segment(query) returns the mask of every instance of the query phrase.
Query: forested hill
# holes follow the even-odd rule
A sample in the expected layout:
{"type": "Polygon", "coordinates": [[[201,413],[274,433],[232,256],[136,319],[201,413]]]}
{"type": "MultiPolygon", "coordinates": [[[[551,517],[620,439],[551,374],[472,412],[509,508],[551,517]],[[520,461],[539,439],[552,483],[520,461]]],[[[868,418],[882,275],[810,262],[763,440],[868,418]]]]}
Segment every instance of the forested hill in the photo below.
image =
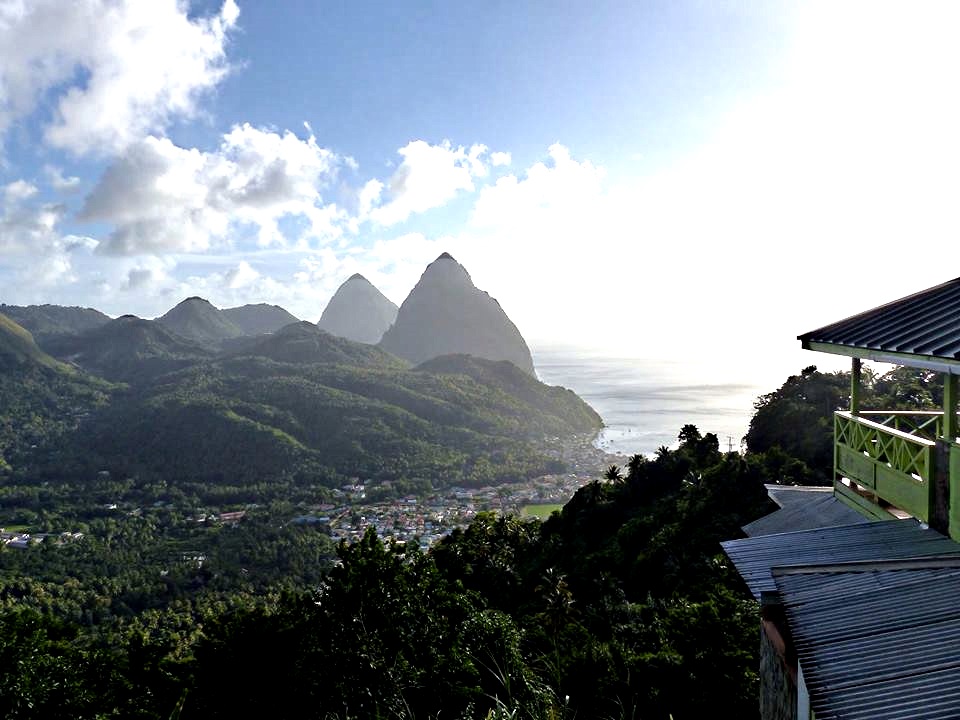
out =
{"type": "Polygon", "coordinates": [[[176,519],[166,512],[153,524],[132,524],[139,536],[115,529],[110,541],[69,542],[54,552],[0,552],[0,565],[32,576],[27,587],[0,574],[0,648],[19,661],[0,670],[0,710],[6,717],[122,717],[431,718],[640,718],[685,720],[711,716],[720,697],[729,717],[747,718],[756,714],[756,606],[719,554],[718,540],[736,536],[739,526],[768,510],[762,463],[718,451],[717,438],[687,426],[678,451],[662,450],[653,461],[637,457],[585,487],[548,522],[482,514],[424,554],[413,544],[384,546],[371,531],[357,544],[338,546],[338,566],[331,568],[316,541],[324,536],[306,527],[279,530],[255,547],[246,540],[260,526],[250,523],[222,530],[200,564],[194,548],[183,562],[164,561],[164,528],[176,519]],[[163,561],[170,573],[152,579],[138,568],[155,568],[163,561]],[[245,575],[228,571],[230,557],[244,558],[245,575]],[[120,550],[140,537],[156,550],[120,550]]]}
{"type": "MultiPolygon", "coordinates": [[[[78,333],[48,339],[48,347],[73,368],[40,351],[27,332],[6,318],[1,329],[0,357],[50,370],[46,375],[32,374],[30,383],[5,382],[0,400],[0,418],[9,429],[24,421],[20,410],[44,406],[27,433],[6,432],[0,450],[9,471],[23,479],[89,478],[101,471],[132,478],[137,487],[162,480],[205,498],[213,485],[232,488],[240,496],[255,499],[254,487],[266,483],[305,483],[318,488],[338,487],[353,478],[441,487],[454,484],[475,486],[519,480],[562,470],[564,466],[542,452],[544,441],[597,432],[601,418],[570,391],[548,387],[506,364],[465,357],[442,359],[418,369],[376,347],[336,337],[307,322],[296,322],[219,355],[203,344],[179,336],[162,323],[126,316],[78,333]],[[63,401],[43,400],[55,385],[63,401]],[[87,385],[98,389],[92,393],[73,393],[69,389],[87,385]]],[[[193,298],[181,304],[173,315],[193,329],[219,327],[218,310],[193,298]]]]}
{"type": "Polygon", "coordinates": [[[178,336],[160,323],[126,315],[99,326],[77,333],[49,339],[45,344],[49,352],[75,365],[89,373],[113,382],[146,383],[160,375],[193,365],[213,357],[214,353],[197,343],[178,336]]]}
{"type": "Polygon", "coordinates": [[[521,398],[493,375],[483,384],[469,375],[407,370],[376,348],[364,346],[366,352],[383,354],[382,366],[283,363],[259,356],[244,356],[205,363],[166,377],[142,392],[118,400],[89,427],[83,441],[92,463],[127,476],[164,477],[169,482],[242,486],[296,478],[335,488],[353,477],[379,481],[426,478],[438,487],[453,484],[476,486],[525,478],[559,471],[563,467],[538,451],[538,440],[595,432],[600,425],[599,417],[575,396],[543,387],[538,398],[521,398]]]}
{"type": "Polygon", "coordinates": [[[19,306],[0,304],[0,312],[30,332],[36,341],[43,342],[48,338],[74,334],[106,324],[111,319],[106,315],[92,308],[67,307],[47,304],[43,305],[19,306]]]}
{"type": "MultiPolygon", "coordinates": [[[[272,522],[298,494],[316,492],[305,476],[274,495],[266,482],[255,489],[263,497],[237,525],[183,512],[184,489],[157,476],[141,489],[158,502],[131,510],[107,502],[132,488],[133,478],[99,476],[73,496],[54,478],[31,485],[9,474],[0,487],[0,512],[34,512],[20,519],[50,531],[63,520],[83,521],[86,536],[19,550],[0,549],[0,651],[9,661],[0,666],[0,717],[207,718],[229,717],[320,718],[602,719],[689,720],[709,717],[757,718],[757,605],[721,552],[719,542],[738,536],[741,526],[773,509],[762,485],[830,472],[818,463],[831,413],[846,403],[848,375],[819,373],[811,366],[758,400],[745,454],[720,452],[716,436],[688,424],[679,430],[677,449],[660,448],[653,458],[632,457],[626,467],[611,467],[546,521],[482,513],[424,553],[414,544],[383,544],[371,530],[358,542],[333,548],[319,525],[272,522]]],[[[452,399],[468,387],[456,379],[503,372],[501,366],[454,358],[401,373],[408,384],[379,384],[396,370],[315,366],[302,380],[338,393],[407,402],[409,418],[458,410],[452,399]],[[445,388],[450,397],[424,390],[431,386],[445,388]]],[[[268,377],[300,379],[304,368],[252,356],[208,362],[164,377],[139,402],[217,408],[201,396],[268,377]]],[[[867,375],[865,395],[878,406],[928,406],[940,392],[932,378],[919,371],[900,369],[882,376],[867,375]]],[[[237,498],[237,488],[209,485],[219,499],[237,498]]],[[[251,399],[238,397],[236,408],[250,409],[251,399]]]]}
{"type": "Polygon", "coordinates": [[[27,457],[42,445],[47,458],[59,458],[64,443],[74,436],[82,420],[107,404],[112,385],[79,372],[44,353],[36,344],[30,333],[4,315],[0,313],[0,478],[27,461],[27,457]]]}

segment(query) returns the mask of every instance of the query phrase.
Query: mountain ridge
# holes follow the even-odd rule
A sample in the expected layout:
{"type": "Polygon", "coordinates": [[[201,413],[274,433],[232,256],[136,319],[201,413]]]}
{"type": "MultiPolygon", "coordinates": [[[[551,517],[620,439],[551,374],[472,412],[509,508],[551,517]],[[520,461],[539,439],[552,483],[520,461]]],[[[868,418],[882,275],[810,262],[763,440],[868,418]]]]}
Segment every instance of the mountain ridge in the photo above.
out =
{"type": "Polygon", "coordinates": [[[382,348],[414,363],[421,363],[438,356],[452,354],[467,354],[492,360],[508,360],[528,374],[534,374],[533,360],[528,346],[517,328],[494,298],[474,285],[468,271],[448,253],[444,252],[426,268],[420,279],[400,307],[395,323],[388,329],[379,344],[382,348]]]}
{"type": "Polygon", "coordinates": [[[224,313],[205,299],[197,296],[191,296],[182,301],[155,320],[183,338],[206,344],[217,346],[224,340],[241,336],[245,333],[226,317],[224,313]]]}
{"type": "Polygon", "coordinates": [[[360,273],[355,273],[341,284],[326,306],[317,325],[331,334],[371,345],[378,343],[397,317],[398,307],[360,273]]]}

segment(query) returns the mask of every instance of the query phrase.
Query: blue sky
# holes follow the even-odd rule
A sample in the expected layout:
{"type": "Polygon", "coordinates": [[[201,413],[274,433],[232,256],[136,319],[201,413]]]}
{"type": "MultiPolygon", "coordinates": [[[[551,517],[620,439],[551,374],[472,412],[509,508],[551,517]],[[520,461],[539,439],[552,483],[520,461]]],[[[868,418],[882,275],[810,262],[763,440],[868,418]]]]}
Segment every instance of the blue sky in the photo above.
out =
{"type": "Polygon", "coordinates": [[[342,280],[360,271],[399,304],[429,261],[445,250],[455,255],[535,343],[589,344],[652,357],[683,356],[740,366],[749,361],[775,379],[809,360],[796,351],[796,334],[957,275],[948,259],[957,239],[958,102],[954,75],[960,56],[950,31],[960,18],[953,3],[927,3],[915,8],[880,2],[319,3],[0,0],[0,302],[76,304],[154,317],[188,295],[200,294],[220,306],[271,301],[313,321],[342,280]]]}

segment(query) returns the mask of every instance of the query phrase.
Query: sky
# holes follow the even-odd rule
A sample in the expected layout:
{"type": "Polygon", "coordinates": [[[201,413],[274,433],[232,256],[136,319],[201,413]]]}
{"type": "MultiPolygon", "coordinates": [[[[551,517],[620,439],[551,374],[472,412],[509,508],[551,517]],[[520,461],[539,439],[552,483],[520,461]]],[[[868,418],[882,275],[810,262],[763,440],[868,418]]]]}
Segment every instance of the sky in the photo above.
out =
{"type": "Polygon", "coordinates": [[[500,304],[532,345],[587,346],[621,356],[682,359],[716,368],[736,368],[766,382],[830,358],[799,351],[796,335],[956,276],[960,155],[956,3],[718,1],[413,3],[120,0],[0,0],[0,303],[87,305],[113,315],[158,316],[187,296],[201,295],[222,308],[256,301],[280,304],[302,319],[316,320],[340,283],[359,271],[399,305],[433,258],[449,251],[500,304]]]}

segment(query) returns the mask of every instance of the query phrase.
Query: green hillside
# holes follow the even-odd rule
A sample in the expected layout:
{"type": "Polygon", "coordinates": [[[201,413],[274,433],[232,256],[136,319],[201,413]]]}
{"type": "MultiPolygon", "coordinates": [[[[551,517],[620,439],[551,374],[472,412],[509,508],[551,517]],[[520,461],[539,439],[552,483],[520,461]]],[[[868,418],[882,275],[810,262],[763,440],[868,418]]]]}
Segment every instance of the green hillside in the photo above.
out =
{"type": "Polygon", "coordinates": [[[180,481],[220,482],[236,485],[306,476],[335,484],[350,476],[383,480],[424,478],[439,484],[454,483],[481,484],[514,480],[557,470],[556,464],[535,448],[543,437],[591,432],[600,426],[599,418],[580,400],[563,391],[555,395],[544,386],[536,404],[511,396],[509,386],[492,374],[481,383],[465,374],[442,374],[398,368],[395,360],[372,347],[364,350],[385,362],[385,366],[370,368],[341,364],[295,364],[248,356],[208,362],[165,377],[149,389],[116,405],[98,421],[97,429],[84,443],[95,450],[100,462],[128,473],[154,474],[180,481]]]}
{"type": "Polygon", "coordinates": [[[300,320],[283,308],[275,305],[260,303],[225,309],[221,311],[224,317],[238,327],[247,335],[257,335],[276,332],[285,326],[300,320]]]}
{"type": "Polygon", "coordinates": [[[76,335],[61,337],[50,341],[48,345],[51,353],[78,366],[91,373],[115,382],[143,383],[159,375],[192,365],[212,357],[212,353],[200,345],[178,336],[159,323],[126,315],[101,326],[76,335]]]}
{"type": "Polygon", "coordinates": [[[59,456],[67,440],[73,438],[81,424],[94,410],[106,404],[110,387],[107,383],[84,375],[51,357],[39,349],[27,331],[4,315],[0,313],[0,476],[19,467],[39,448],[50,458],[59,456]]]}
{"type": "Polygon", "coordinates": [[[29,331],[41,346],[47,339],[64,335],[76,334],[103,325],[111,320],[108,316],[97,310],[90,308],[70,307],[47,304],[40,305],[20,306],[0,304],[0,313],[4,314],[29,331]]]}
{"type": "Polygon", "coordinates": [[[297,321],[283,327],[274,333],[247,345],[235,354],[254,355],[268,358],[281,362],[304,364],[344,364],[355,366],[393,368],[397,369],[407,367],[406,363],[378,348],[335,336],[306,321],[297,321]]]}
{"type": "Polygon", "coordinates": [[[225,314],[203,298],[189,297],[155,320],[182,337],[215,349],[224,340],[241,336],[245,334],[242,329],[229,320],[225,314]]]}

